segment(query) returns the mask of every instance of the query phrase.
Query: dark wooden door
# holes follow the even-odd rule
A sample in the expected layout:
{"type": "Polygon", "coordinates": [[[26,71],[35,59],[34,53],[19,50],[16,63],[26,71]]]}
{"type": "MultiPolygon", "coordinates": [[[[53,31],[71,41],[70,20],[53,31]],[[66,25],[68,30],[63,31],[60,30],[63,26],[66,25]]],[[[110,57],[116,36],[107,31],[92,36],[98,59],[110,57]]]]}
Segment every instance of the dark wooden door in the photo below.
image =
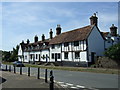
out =
{"type": "Polygon", "coordinates": [[[57,61],[57,53],[55,53],[55,61],[57,61]]]}

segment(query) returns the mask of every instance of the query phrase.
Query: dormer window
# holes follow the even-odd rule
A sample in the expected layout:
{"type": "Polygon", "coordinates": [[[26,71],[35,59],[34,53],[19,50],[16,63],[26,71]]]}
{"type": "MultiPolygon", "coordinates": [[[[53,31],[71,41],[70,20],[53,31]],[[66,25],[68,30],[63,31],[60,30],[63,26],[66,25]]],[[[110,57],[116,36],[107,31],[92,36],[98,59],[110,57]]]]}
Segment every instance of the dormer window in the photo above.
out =
{"type": "Polygon", "coordinates": [[[67,41],[65,44],[64,42],[64,47],[70,46],[69,45],[69,43],[67,41]]]}
{"type": "Polygon", "coordinates": [[[52,49],[56,48],[55,47],[54,43],[52,46],[52,49]]]}
{"type": "Polygon", "coordinates": [[[74,46],[79,46],[79,41],[75,41],[74,44],[74,46]]]}

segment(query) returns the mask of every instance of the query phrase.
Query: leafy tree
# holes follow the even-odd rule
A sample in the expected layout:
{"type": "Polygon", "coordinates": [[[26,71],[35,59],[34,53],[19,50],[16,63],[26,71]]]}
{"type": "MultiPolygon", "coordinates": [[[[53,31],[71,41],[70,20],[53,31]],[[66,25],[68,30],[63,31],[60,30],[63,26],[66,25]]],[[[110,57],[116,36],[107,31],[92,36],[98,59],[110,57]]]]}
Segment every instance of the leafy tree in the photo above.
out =
{"type": "Polygon", "coordinates": [[[105,51],[105,55],[110,58],[116,60],[120,61],[120,43],[119,43],[117,44],[116,44],[112,46],[105,51]]]}
{"type": "Polygon", "coordinates": [[[13,48],[13,51],[3,51],[2,56],[2,60],[5,61],[9,62],[18,61],[18,52],[19,46],[17,44],[16,48],[13,48]]]}

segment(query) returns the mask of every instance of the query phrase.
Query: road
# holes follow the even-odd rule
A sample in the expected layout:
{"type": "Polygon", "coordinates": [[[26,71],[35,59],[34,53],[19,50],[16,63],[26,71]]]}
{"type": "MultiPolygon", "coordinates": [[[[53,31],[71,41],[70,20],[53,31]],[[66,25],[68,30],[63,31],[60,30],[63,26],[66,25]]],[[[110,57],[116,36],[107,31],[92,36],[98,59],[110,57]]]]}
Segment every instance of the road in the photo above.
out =
{"type": "MultiPolygon", "coordinates": [[[[76,88],[76,89],[80,87],[81,88],[118,88],[118,75],[112,74],[102,74],[98,73],[82,72],[71,71],[59,70],[53,70],[55,81],[59,83],[61,86],[65,87],[76,88]]],[[[37,68],[31,68],[31,75],[33,76],[37,76],[37,68]]],[[[40,77],[44,77],[45,75],[44,71],[46,70],[44,69],[40,69],[40,77]]],[[[26,74],[27,74],[28,67],[27,69],[27,67],[23,67],[23,73],[26,74]]],[[[19,67],[18,68],[17,66],[16,71],[19,72],[19,67]]],[[[5,65],[4,65],[1,67],[5,69],[5,65]]],[[[50,69],[48,69],[48,71],[49,72],[50,72],[50,69]]],[[[50,73],[48,73],[48,78],[49,76],[49,74],[50,73]]],[[[12,68],[13,70],[13,67],[12,68]]]]}

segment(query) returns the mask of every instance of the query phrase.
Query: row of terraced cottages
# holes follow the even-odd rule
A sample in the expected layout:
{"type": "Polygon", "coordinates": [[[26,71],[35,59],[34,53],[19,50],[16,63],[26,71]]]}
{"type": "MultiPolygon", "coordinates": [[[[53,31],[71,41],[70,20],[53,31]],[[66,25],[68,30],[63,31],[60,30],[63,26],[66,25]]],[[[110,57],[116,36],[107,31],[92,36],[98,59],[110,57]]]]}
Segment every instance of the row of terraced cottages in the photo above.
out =
{"type": "Polygon", "coordinates": [[[49,39],[45,39],[44,33],[42,36],[42,40],[40,41],[39,42],[37,34],[34,38],[34,42],[32,43],[30,43],[29,38],[26,43],[23,40],[20,44],[18,54],[18,60],[24,62],[34,62],[32,63],[39,62],[58,62],[62,64],[60,65],[83,66],[87,66],[95,61],[97,56],[103,56],[103,52],[109,47],[116,43],[120,42],[120,38],[117,33],[117,27],[114,26],[114,23],[110,28],[110,32],[101,32],[98,27],[97,22],[98,24],[98,18],[95,13],[94,15],[90,17],[90,25],[80,28],[75,29],[70,31],[61,33],[62,28],[61,27],[60,25],[57,25],[56,32],[56,34],[53,38],[53,32],[51,28],[49,33],[50,35],[49,39]]]}

